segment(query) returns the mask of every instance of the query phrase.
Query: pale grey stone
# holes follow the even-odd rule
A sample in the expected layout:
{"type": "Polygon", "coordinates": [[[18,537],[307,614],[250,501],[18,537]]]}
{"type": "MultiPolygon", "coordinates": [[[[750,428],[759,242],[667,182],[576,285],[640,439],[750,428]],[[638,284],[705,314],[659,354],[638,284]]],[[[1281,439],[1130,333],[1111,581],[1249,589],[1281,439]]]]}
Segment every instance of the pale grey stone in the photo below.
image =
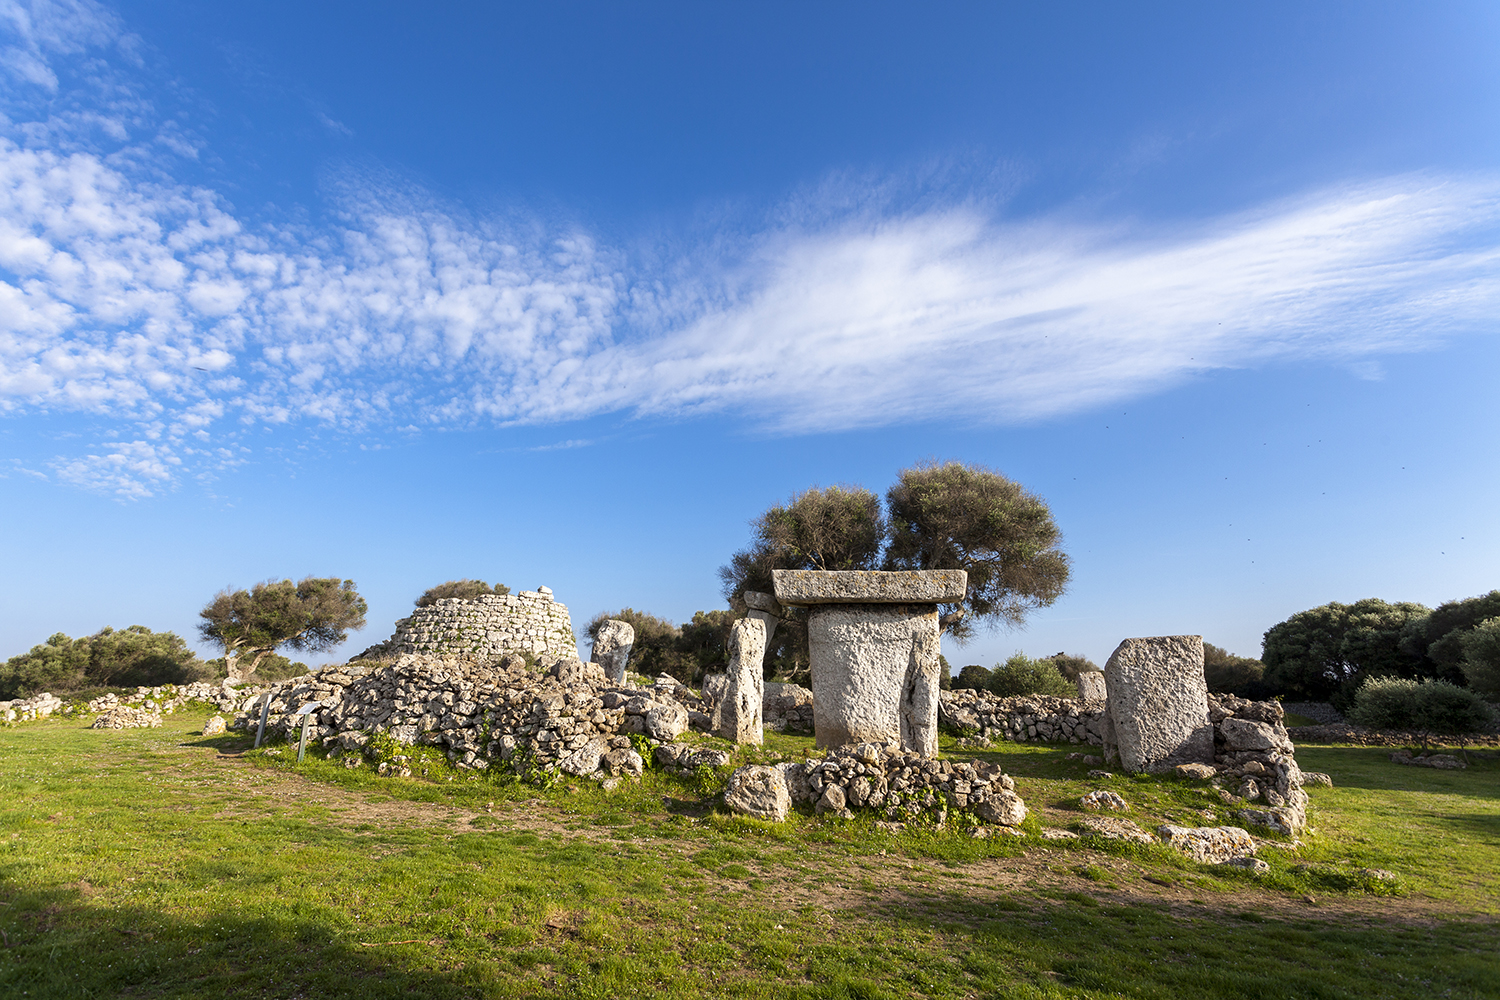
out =
{"type": "Polygon", "coordinates": [[[793,804],[809,803],[813,800],[812,792],[808,777],[806,765],[801,762],[783,762],[775,765],[776,769],[781,772],[793,804]]]}
{"type": "Polygon", "coordinates": [[[730,661],[725,691],[715,709],[716,735],[739,743],[760,744],[764,742],[762,715],[764,688],[762,665],[765,646],[765,631],[763,623],[756,619],[746,618],[732,623],[729,646],[730,661]]]}
{"type": "Polygon", "coordinates": [[[620,684],[624,682],[629,657],[635,637],[633,626],[626,622],[618,620],[607,620],[602,623],[592,646],[591,661],[601,666],[609,683],[620,684]]]}
{"type": "Polygon", "coordinates": [[[700,696],[708,715],[713,716],[716,707],[722,700],[728,684],[728,675],[721,672],[705,673],[700,690],[700,696]]]}
{"type": "Polygon", "coordinates": [[[725,804],[734,812],[776,822],[785,821],[792,804],[789,789],[781,771],[772,767],[760,765],[747,765],[736,770],[729,778],[724,795],[725,804]]]}
{"type": "Polygon", "coordinates": [[[1220,867],[1231,867],[1246,870],[1253,874],[1260,875],[1269,873],[1271,869],[1270,865],[1266,862],[1254,857],[1235,857],[1220,863],[1220,867]]]}
{"type": "Polygon", "coordinates": [[[961,601],[966,594],[967,574],[964,570],[864,571],[773,570],[775,597],[783,604],[799,605],[892,603],[897,604],[926,603],[935,604],[961,601]]]}
{"type": "Polygon", "coordinates": [[[1333,783],[1331,778],[1328,774],[1320,772],[1313,772],[1301,771],[1304,786],[1333,787],[1333,783]]]}
{"type": "Polygon", "coordinates": [[[1224,737],[1226,752],[1263,751],[1275,751],[1283,753],[1292,753],[1294,748],[1286,729],[1279,723],[1270,723],[1230,717],[1218,722],[1219,733],[1224,737]]]}
{"type": "Polygon", "coordinates": [[[1102,671],[1085,670],[1079,672],[1076,681],[1079,699],[1087,701],[1102,700],[1106,699],[1106,685],[1105,676],[1102,671]]]}
{"type": "Polygon", "coordinates": [[[1163,825],[1157,828],[1158,834],[1166,844],[1200,863],[1209,864],[1219,864],[1236,858],[1252,856],[1257,846],[1249,833],[1242,828],[1229,826],[1188,828],[1171,825],[1163,825]]]}
{"type": "Polygon", "coordinates": [[[1137,773],[1167,770],[1179,763],[1214,763],[1214,732],[1208,714],[1201,636],[1166,636],[1123,640],[1105,665],[1108,707],[1122,768],[1137,773]]]}
{"type": "Polygon", "coordinates": [[[1176,765],[1173,770],[1177,776],[1197,780],[1207,780],[1213,778],[1217,773],[1217,768],[1212,765],[1197,763],[1176,765]]]}
{"type": "Polygon", "coordinates": [[[843,788],[836,784],[830,784],[825,787],[822,795],[815,806],[818,813],[831,812],[839,813],[846,809],[846,798],[843,788]]]}
{"type": "Polygon", "coordinates": [[[658,704],[645,714],[644,721],[644,732],[654,739],[669,742],[675,739],[689,728],[689,713],[684,707],[674,704],[658,704]]]}
{"type": "Polygon", "coordinates": [[[781,607],[773,595],[755,591],[745,591],[742,596],[748,608],[765,612],[775,615],[780,615],[781,607]]]}
{"type": "Polygon", "coordinates": [[[864,742],[902,744],[901,712],[904,683],[911,664],[913,644],[918,636],[937,636],[937,612],[933,605],[852,604],[813,607],[808,622],[816,745],[824,748],[864,742]]]}
{"type": "Polygon", "coordinates": [[[941,662],[939,656],[939,635],[935,632],[922,631],[913,636],[908,664],[903,683],[899,708],[901,745],[903,749],[913,751],[925,757],[936,756],[938,749],[938,708],[940,685],[941,662]]]}
{"type": "Polygon", "coordinates": [[[603,758],[609,750],[607,743],[601,739],[596,738],[588,741],[559,762],[560,769],[566,773],[578,776],[588,776],[599,770],[603,758]]]}
{"type": "Polygon", "coordinates": [[[1093,790],[1080,798],[1080,806],[1085,809],[1096,812],[1101,811],[1128,811],[1130,807],[1127,801],[1120,795],[1110,790],[1093,790]]]}
{"type": "Polygon", "coordinates": [[[1016,826],[1023,822],[1027,814],[1027,810],[1021,797],[1013,792],[1003,789],[996,789],[970,803],[970,807],[979,818],[988,822],[1004,826],[1016,826]]]}
{"type": "Polygon", "coordinates": [[[1153,844],[1157,841],[1137,824],[1132,821],[1118,817],[1100,816],[1088,816],[1080,820],[1078,824],[1085,835],[1144,844],[1153,844]]]}
{"type": "Polygon", "coordinates": [[[216,715],[208,719],[203,730],[203,736],[212,736],[221,735],[226,732],[226,720],[222,717],[216,715]]]}

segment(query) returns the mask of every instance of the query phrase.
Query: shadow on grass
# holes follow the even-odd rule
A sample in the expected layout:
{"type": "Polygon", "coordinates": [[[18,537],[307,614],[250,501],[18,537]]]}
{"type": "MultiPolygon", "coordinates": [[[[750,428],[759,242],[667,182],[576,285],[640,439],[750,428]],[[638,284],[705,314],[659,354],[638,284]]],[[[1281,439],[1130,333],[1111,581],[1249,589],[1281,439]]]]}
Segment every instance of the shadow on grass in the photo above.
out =
{"type": "Polygon", "coordinates": [[[1397,764],[1390,760],[1392,748],[1341,746],[1303,746],[1297,748],[1297,759],[1302,769],[1329,773],[1336,788],[1452,794],[1475,798],[1500,801],[1500,761],[1474,758],[1466,770],[1445,770],[1397,764]]]}
{"type": "Polygon", "coordinates": [[[87,902],[88,887],[45,891],[22,889],[8,883],[0,887],[5,906],[0,912],[5,948],[0,956],[0,995],[37,997],[171,995],[362,998],[407,997],[456,998],[474,995],[458,977],[411,969],[402,954],[442,948],[444,943],[380,944],[390,933],[370,938],[372,947],[311,920],[293,917],[247,919],[233,913],[220,913],[199,921],[166,917],[148,907],[99,907],[87,902]]]}

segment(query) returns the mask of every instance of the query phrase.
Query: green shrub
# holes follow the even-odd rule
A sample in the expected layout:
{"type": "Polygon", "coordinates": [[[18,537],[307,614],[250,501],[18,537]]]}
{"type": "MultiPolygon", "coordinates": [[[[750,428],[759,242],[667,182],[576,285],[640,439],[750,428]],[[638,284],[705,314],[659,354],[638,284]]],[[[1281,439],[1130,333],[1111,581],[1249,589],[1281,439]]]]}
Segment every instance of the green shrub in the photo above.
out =
{"type": "Polygon", "coordinates": [[[1398,677],[1376,677],[1367,679],[1358,690],[1347,716],[1351,722],[1374,729],[1411,729],[1415,727],[1414,713],[1419,685],[1417,681],[1398,677]]]}
{"type": "Polygon", "coordinates": [[[510,593],[509,587],[501,583],[491,585],[479,580],[467,579],[448,581],[430,588],[414,601],[416,607],[427,607],[442,599],[454,599],[469,600],[488,595],[505,595],[510,593]]]}
{"type": "Polygon", "coordinates": [[[1417,729],[1430,734],[1460,738],[1481,731],[1491,722],[1491,712],[1488,706],[1475,692],[1443,680],[1426,680],[1418,688],[1413,718],[1417,729]]]}
{"type": "Polygon", "coordinates": [[[1500,700],[1500,617],[1494,617],[1483,621],[1462,636],[1462,669],[1470,688],[1480,695],[1495,700],[1500,700]]]}
{"type": "Polygon", "coordinates": [[[1004,663],[996,666],[990,673],[987,689],[998,696],[1005,697],[1024,695],[1049,695],[1061,697],[1076,697],[1076,687],[1065,679],[1055,664],[1048,660],[1033,659],[1018,651],[1004,663]]]}
{"type": "Polygon", "coordinates": [[[1080,672],[1099,672],[1101,668],[1086,656],[1068,654],[1063,651],[1045,659],[1054,665],[1065,679],[1071,682],[1075,682],[1080,672]]]}
{"type": "Polygon", "coordinates": [[[45,690],[61,694],[89,687],[128,687],[186,683],[209,676],[210,671],[174,632],[154,632],[142,626],[131,626],[120,631],[107,627],[92,635],[74,640],[62,633],[53,634],[45,643],[0,664],[0,699],[22,698],[45,690]]]}
{"type": "Polygon", "coordinates": [[[955,688],[962,689],[987,690],[993,674],[989,669],[977,664],[971,664],[962,667],[954,683],[955,688]]]}

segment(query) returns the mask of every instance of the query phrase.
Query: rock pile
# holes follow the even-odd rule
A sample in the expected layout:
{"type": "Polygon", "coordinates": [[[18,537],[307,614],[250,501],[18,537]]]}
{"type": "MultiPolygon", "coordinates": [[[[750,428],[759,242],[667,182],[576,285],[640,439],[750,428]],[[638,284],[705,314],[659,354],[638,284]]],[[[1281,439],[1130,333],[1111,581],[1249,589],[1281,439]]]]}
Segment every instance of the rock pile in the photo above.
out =
{"type": "Polygon", "coordinates": [[[792,803],[812,803],[819,814],[829,813],[851,819],[856,808],[881,813],[887,821],[905,821],[925,816],[940,825],[946,821],[949,809],[966,810],[984,822],[1007,826],[1018,826],[1026,817],[1026,807],[1014,790],[1014,781],[995,764],[936,760],[891,744],[864,743],[830,749],[825,759],[777,765],[792,803]]]}
{"type": "Polygon", "coordinates": [[[0,721],[8,722],[18,722],[35,721],[47,718],[53,714],[62,710],[64,703],[62,699],[48,692],[42,692],[27,698],[0,702],[0,721]]]}
{"type": "Polygon", "coordinates": [[[1214,763],[1218,778],[1239,783],[1235,793],[1246,802],[1265,802],[1265,808],[1244,808],[1236,814],[1242,821],[1266,827],[1289,836],[1306,828],[1306,809],[1308,798],[1303,786],[1306,782],[1294,758],[1294,746],[1283,724],[1283,708],[1277,702],[1256,702],[1230,695],[1209,694],[1208,699],[1208,716],[1214,727],[1215,740],[1214,763]]]}
{"type": "Polygon", "coordinates": [[[762,708],[764,725],[775,730],[792,733],[812,733],[814,725],[813,694],[809,689],[791,683],[766,682],[762,708]]]}
{"type": "Polygon", "coordinates": [[[1105,703],[1101,701],[1085,701],[1049,696],[1032,695],[1001,698],[987,691],[968,689],[942,691],[939,704],[939,721],[950,730],[987,739],[1007,739],[1015,742],[1036,741],[1102,744],[1105,703]]]}
{"type": "Polygon", "coordinates": [[[88,728],[117,730],[129,728],[159,728],[163,723],[161,713],[142,708],[136,708],[120,704],[98,716],[88,728]]]}
{"type": "Polygon", "coordinates": [[[417,654],[493,660],[511,652],[540,659],[576,656],[576,641],[567,607],[553,600],[550,588],[540,586],[537,591],[503,595],[486,595],[470,600],[447,598],[416,609],[410,617],[396,622],[393,637],[364,651],[357,659],[386,659],[405,654],[417,654]]]}
{"type": "Polygon", "coordinates": [[[476,660],[406,655],[387,665],[353,663],[323,670],[249,701],[233,723],[236,728],[255,728],[267,697],[271,698],[266,733],[295,739],[303,721],[296,712],[313,701],[320,704],[311,714],[309,731],[325,742],[353,751],[367,747],[378,730],[400,744],[432,746],[443,750],[456,766],[480,770],[499,763],[519,772],[532,768],[559,769],[572,773],[606,774],[611,766],[630,763],[606,761],[612,751],[629,746],[629,734],[640,734],[657,741],[669,741],[688,729],[689,709],[662,689],[610,688],[600,665],[560,659],[543,672],[534,671],[514,653],[491,665],[476,660]]]}
{"type": "Polygon", "coordinates": [[[87,711],[91,713],[106,713],[121,705],[136,706],[157,714],[170,714],[192,702],[209,702],[222,711],[234,711],[249,697],[260,695],[262,688],[234,688],[228,681],[214,682],[201,681],[179,686],[171,684],[151,687],[138,687],[135,692],[122,697],[112,692],[107,693],[88,702],[87,711]]]}

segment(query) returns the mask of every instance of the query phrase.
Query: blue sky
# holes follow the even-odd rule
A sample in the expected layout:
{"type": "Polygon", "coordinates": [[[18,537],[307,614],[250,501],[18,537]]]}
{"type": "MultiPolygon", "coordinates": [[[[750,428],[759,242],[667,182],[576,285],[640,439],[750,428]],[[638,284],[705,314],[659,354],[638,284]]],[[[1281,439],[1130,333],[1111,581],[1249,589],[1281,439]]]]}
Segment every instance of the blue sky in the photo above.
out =
{"type": "Polygon", "coordinates": [[[915,460],[955,459],[1000,469],[1050,501],[1076,569],[1069,593],[1019,632],[994,632],[946,653],[954,664],[1068,650],[1102,660],[1123,636],[1189,632],[1252,656],[1265,629],[1303,607],[1370,596],[1435,603],[1496,588],[1500,356],[1500,9],[1491,4],[710,4],[0,3],[0,563],[0,657],[62,632],[141,624],[191,635],[197,610],[221,587],[303,574],[352,576],[370,601],[370,625],[344,653],[384,637],[425,586],[457,576],[552,587],[579,622],[626,605],[679,620],[722,604],[716,574],[760,510],[814,484],[858,483],[880,491],[915,460]]]}

